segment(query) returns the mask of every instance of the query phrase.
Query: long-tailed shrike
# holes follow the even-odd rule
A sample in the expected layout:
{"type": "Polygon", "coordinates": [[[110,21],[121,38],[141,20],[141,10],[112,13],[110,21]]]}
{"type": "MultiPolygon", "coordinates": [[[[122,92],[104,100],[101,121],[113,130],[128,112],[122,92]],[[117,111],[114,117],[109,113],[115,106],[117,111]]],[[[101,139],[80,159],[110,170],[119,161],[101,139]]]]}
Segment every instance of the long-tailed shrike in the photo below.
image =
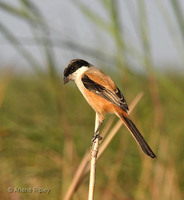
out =
{"type": "Polygon", "coordinates": [[[99,137],[99,131],[102,124],[104,120],[104,115],[107,113],[113,113],[117,115],[121,119],[122,119],[125,125],[131,133],[145,154],[153,158],[157,157],[155,155],[135,125],[131,120],[127,112],[129,109],[126,101],[123,95],[119,89],[115,84],[110,77],[94,66],[86,61],[81,59],[73,59],[69,64],[64,71],[64,84],[72,80],[74,81],[85,98],[91,107],[95,110],[96,114],[95,127],[95,131],[94,138],[99,137]]]}

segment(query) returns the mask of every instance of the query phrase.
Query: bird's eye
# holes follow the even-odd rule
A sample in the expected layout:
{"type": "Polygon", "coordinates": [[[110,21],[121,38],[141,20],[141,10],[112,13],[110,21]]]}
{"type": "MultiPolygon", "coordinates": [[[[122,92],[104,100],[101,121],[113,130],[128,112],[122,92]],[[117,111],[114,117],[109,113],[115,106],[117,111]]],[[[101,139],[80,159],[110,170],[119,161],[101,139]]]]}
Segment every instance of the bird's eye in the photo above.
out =
{"type": "Polygon", "coordinates": [[[71,70],[72,71],[74,71],[74,67],[72,65],[71,70]]]}

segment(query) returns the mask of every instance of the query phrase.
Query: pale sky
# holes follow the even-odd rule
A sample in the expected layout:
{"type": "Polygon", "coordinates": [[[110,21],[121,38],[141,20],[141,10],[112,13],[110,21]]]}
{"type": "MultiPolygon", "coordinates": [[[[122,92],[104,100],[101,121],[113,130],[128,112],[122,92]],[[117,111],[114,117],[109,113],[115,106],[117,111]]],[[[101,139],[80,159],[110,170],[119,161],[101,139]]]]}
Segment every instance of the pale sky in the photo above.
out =
{"type": "MultiPolygon", "coordinates": [[[[96,49],[106,55],[106,57],[113,56],[114,50],[114,43],[109,35],[89,21],[79,10],[72,0],[32,0],[42,12],[52,30],[53,39],[58,39],[70,41],[92,49],[96,49]]],[[[180,33],[177,28],[177,24],[173,22],[175,29],[172,34],[175,34],[175,39],[178,43],[178,47],[169,34],[167,27],[159,10],[157,5],[160,0],[147,0],[147,10],[151,42],[151,46],[154,65],[158,68],[165,66],[172,66],[176,69],[184,69],[182,61],[177,48],[181,48],[181,53],[184,53],[184,45],[182,41],[180,33]]],[[[124,29],[125,38],[127,43],[131,42],[137,49],[141,49],[139,37],[136,30],[138,15],[136,7],[136,0],[122,0],[120,4],[121,17],[124,29]]],[[[19,71],[23,69],[29,70],[30,66],[25,61],[4,37],[0,32],[0,67],[12,65],[19,71]]],[[[19,38],[31,38],[32,36],[30,29],[25,22],[16,17],[6,13],[0,9],[0,21],[19,38]]],[[[68,64],[69,60],[76,58],[82,58],[87,60],[94,64],[99,63],[95,57],[80,53],[77,49],[70,50],[63,45],[56,47],[54,49],[57,65],[59,70],[63,70],[63,67],[68,64]]],[[[108,17],[102,5],[96,0],[90,0],[87,2],[89,7],[108,21],[108,17]]],[[[37,47],[32,45],[25,45],[25,47],[44,65],[44,59],[43,55],[37,47]]],[[[143,69],[141,65],[130,56],[129,61],[133,68],[140,71],[143,69]]],[[[169,17],[172,21],[176,20],[173,16],[172,10],[167,0],[163,0],[162,3],[169,11],[169,17]]],[[[20,6],[18,0],[0,0],[16,6],[20,6]]],[[[184,7],[184,1],[179,1],[182,3],[182,7],[184,7]]],[[[108,62],[108,59],[104,59],[104,63],[108,62]]],[[[111,64],[108,63],[109,67],[111,64]]]]}

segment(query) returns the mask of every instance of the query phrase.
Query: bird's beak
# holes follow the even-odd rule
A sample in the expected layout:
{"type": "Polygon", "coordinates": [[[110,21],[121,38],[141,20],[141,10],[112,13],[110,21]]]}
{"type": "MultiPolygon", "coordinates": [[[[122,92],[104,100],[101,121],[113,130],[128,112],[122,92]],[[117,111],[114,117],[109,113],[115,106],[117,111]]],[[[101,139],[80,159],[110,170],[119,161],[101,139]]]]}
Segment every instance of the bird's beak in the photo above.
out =
{"type": "Polygon", "coordinates": [[[65,75],[63,79],[64,83],[65,84],[70,81],[69,77],[65,77],[65,75]]]}

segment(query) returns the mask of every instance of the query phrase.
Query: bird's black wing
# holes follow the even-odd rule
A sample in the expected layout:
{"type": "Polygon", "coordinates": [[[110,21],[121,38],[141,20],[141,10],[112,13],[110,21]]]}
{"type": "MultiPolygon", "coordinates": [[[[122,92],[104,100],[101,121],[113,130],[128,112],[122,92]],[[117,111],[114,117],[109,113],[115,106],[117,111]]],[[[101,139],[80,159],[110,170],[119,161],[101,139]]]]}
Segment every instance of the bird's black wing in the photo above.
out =
{"type": "Polygon", "coordinates": [[[128,110],[129,110],[128,106],[124,97],[120,90],[117,88],[113,91],[111,91],[103,86],[97,83],[92,80],[86,75],[84,75],[81,80],[86,89],[93,92],[97,95],[103,98],[117,106],[126,112],[128,110]]]}

